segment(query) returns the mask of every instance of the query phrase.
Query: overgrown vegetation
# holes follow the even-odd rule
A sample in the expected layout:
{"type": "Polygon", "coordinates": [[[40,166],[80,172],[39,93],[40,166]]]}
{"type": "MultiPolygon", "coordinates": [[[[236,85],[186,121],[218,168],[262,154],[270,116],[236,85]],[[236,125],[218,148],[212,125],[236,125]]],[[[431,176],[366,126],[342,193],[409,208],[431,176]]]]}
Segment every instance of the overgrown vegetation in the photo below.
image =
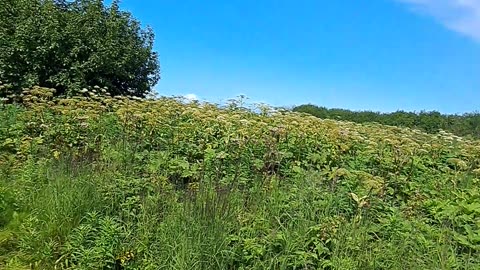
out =
{"type": "Polygon", "coordinates": [[[0,105],[0,268],[5,269],[419,269],[479,269],[480,262],[480,142],[444,133],[431,135],[412,129],[320,119],[303,114],[277,111],[263,107],[259,114],[237,105],[224,108],[209,104],[187,103],[173,99],[141,100],[118,97],[99,97],[91,92],[75,98],[54,98],[53,90],[37,87],[24,92],[23,105],[0,105]]]}
{"type": "Polygon", "coordinates": [[[0,6],[0,81],[6,83],[0,91],[0,98],[21,93],[23,89],[36,85],[57,88],[57,94],[74,95],[84,88],[91,88],[95,85],[107,86],[107,92],[113,95],[128,95],[144,97],[159,80],[159,66],[157,53],[153,51],[154,34],[151,29],[142,29],[139,22],[128,13],[119,9],[118,0],[114,0],[110,6],[104,5],[103,0],[2,0],[0,6]]]}
{"type": "Polygon", "coordinates": [[[392,113],[382,113],[367,111],[362,111],[358,112],[342,109],[330,109],[309,104],[295,107],[292,111],[307,113],[323,119],[331,119],[349,121],[360,123],[376,122],[381,124],[419,129],[428,133],[436,133],[442,130],[449,132],[462,137],[480,138],[480,113],[468,113],[461,115],[444,115],[438,112],[419,112],[419,113],[399,111],[392,113]]]}

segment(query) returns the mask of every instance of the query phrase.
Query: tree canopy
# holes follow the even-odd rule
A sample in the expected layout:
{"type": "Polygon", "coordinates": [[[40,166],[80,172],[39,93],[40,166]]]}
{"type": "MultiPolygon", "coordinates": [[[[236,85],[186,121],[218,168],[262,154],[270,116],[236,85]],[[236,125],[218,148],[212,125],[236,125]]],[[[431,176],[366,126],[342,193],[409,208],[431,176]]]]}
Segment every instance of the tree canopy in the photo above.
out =
{"type": "Polygon", "coordinates": [[[460,115],[446,115],[435,111],[427,112],[423,111],[418,113],[412,112],[399,111],[391,113],[383,113],[368,111],[353,111],[342,109],[330,109],[309,104],[294,107],[292,111],[307,113],[320,118],[342,120],[360,123],[375,122],[387,125],[414,128],[422,130],[429,133],[435,133],[441,130],[447,131],[459,136],[471,137],[476,138],[480,138],[480,113],[476,112],[460,115]]]}
{"type": "Polygon", "coordinates": [[[143,29],[140,24],[129,12],[121,11],[117,0],[107,7],[102,0],[2,0],[0,7],[0,80],[9,87],[1,89],[0,96],[20,93],[22,89],[36,85],[44,87],[55,88],[59,94],[74,94],[82,88],[98,85],[107,88],[111,95],[145,96],[160,79],[158,55],[153,49],[154,34],[150,28],[143,29]]]}

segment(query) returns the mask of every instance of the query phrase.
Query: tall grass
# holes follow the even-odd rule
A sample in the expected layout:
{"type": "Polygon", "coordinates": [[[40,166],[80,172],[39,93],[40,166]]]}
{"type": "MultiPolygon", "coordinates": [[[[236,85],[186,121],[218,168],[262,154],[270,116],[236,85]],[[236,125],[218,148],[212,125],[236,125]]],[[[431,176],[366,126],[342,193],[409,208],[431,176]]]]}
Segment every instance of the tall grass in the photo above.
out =
{"type": "Polygon", "coordinates": [[[0,268],[9,269],[478,269],[480,265],[478,202],[480,198],[478,171],[480,144],[476,141],[462,141],[432,136],[415,131],[320,120],[291,114],[259,115],[237,108],[224,110],[208,105],[186,105],[170,100],[134,102],[120,99],[103,110],[99,102],[72,99],[75,104],[57,105],[43,101],[25,108],[9,106],[0,108],[0,137],[3,141],[0,154],[0,268]]]}

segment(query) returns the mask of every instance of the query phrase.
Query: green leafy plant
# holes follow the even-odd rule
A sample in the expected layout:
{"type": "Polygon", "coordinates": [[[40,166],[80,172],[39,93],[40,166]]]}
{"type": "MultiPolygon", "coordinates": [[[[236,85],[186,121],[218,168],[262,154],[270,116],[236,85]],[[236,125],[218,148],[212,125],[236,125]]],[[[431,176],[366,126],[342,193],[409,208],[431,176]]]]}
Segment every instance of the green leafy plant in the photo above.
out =
{"type": "Polygon", "coordinates": [[[207,103],[186,103],[179,99],[162,98],[153,100],[82,93],[73,97],[58,97],[51,88],[35,87],[23,90],[22,104],[2,104],[0,108],[0,268],[15,269],[309,269],[477,269],[480,264],[478,223],[480,141],[429,134],[420,131],[376,124],[365,124],[316,118],[293,112],[252,108],[243,103],[225,108],[207,103]]]}

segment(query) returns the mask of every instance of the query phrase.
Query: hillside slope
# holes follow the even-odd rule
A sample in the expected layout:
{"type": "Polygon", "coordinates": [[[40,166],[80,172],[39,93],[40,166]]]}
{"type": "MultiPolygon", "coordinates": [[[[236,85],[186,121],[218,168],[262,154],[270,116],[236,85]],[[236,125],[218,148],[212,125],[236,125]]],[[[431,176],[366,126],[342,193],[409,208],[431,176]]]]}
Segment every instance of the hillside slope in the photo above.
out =
{"type": "Polygon", "coordinates": [[[24,106],[0,104],[0,268],[11,269],[145,269],[480,269],[480,142],[445,134],[431,135],[414,130],[387,126],[326,120],[290,112],[265,111],[259,114],[237,108],[228,110],[210,104],[184,103],[174,99],[146,100],[98,97],[91,93],[81,98],[53,99],[49,89],[35,88],[24,94],[24,106]]]}

